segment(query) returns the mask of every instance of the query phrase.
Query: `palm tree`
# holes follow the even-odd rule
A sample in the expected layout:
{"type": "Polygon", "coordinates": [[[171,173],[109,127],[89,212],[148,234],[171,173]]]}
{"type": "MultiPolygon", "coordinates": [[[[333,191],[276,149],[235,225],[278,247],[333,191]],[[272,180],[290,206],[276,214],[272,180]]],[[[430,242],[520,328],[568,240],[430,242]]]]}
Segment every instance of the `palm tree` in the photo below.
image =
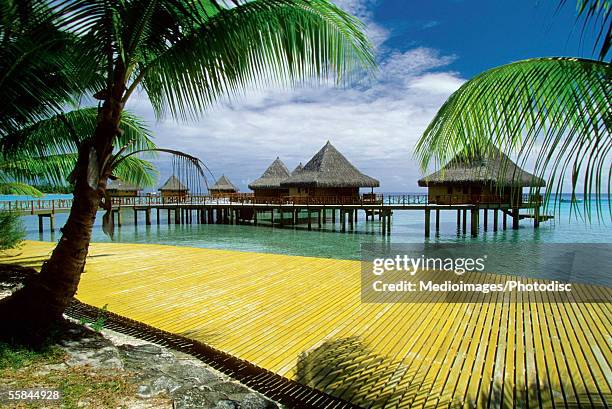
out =
{"type": "MultiPolygon", "coordinates": [[[[101,77],[101,85],[92,96],[99,101],[96,125],[91,135],[80,143],[74,177],[75,184],[73,205],[58,244],[36,278],[10,297],[0,301],[0,319],[4,328],[11,328],[14,335],[31,343],[47,334],[50,323],[58,321],[76,291],[85,263],[93,224],[98,207],[107,205],[104,200],[107,181],[112,172],[116,138],[122,131],[120,121],[126,104],[136,89],[146,92],[158,117],[168,114],[179,119],[193,118],[224,96],[233,96],[250,84],[259,85],[274,83],[291,85],[307,79],[332,77],[339,81],[348,81],[358,68],[372,69],[374,63],[370,45],[357,20],[326,0],[257,0],[253,1],[181,0],[74,0],[46,3],[55,26],[77,37],[73,48],[79,58],[75,68],[80,84],[91,84],[101,77]]],[[[16,139],[11,145],[17,146],[23,141],[16,139]]]]}
{"type": "MultiPolygon", "coordinates": [[[[31,185],[46,184],[57,187],[65,187],[76,163],[79,144],[89,136],[95,128],[97,112],[96,108],[83,108],[66,113],[62,113],[37,122],[28,127],[24,127],[14,134],[6,135],[4,141],[20,139],[28,142],[20,145],[19,149],[0,155],[0,194],[18,194],[36,196],[41,196],[42,192],[31,185]]],[[[153,186],[156,181],[157,171],[150,162],[135,156],[127,156],[137,151],[153,151],[157,149],[151,138],[150,132],[138,117],[124,111],[120,125],[125,131],[116,137],[115,145],[127,147],[120,156],[126,158],[118,162],[113,171],[112,176],[133,184],[143,186],[153,186]]]]}
{"type": "Polygon", "coordinates": [[[572,201],[576,207],[576,193],[579,183],[583,182],[584,210],[587,220],[592,216],[591,195],[595,200],[598,219],[604,215],[602,203],[607,172],[608,204],[610,200],[609,186],[611,181],[610,156],[612,145],[612,70],[610,62],[603,61],[610,48],[610,2],[578,0],[578,11],[587,25],[590,21],[596,26],[597,42],[601,47],[598,60],[565,57],[537,58],[512,63],[483,72],[462,85],[442,106],[417,143],[415,154],[424,170],[433,162],[437,168],[457,154],[467,155],[468,159],[482,154],[495,145],[508,155],[515,154],[523,167],[528,159],[536,160],[533,173],[547,179],[546,198],[556,207],[563,189],[563,181],[568,174],[572,184],[572,201]]]}

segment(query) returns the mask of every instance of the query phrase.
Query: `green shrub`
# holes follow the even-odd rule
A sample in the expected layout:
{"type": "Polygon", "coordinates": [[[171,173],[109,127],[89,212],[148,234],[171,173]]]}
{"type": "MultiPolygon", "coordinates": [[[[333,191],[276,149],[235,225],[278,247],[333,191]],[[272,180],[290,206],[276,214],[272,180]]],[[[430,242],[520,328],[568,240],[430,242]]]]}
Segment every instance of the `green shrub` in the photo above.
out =
{"type": "Polygon", "coordinates": [[[19,247],[25,236],[25,229],[19,215],[13,212],[5,211],[0,211],[0,251],[19,247]]]}

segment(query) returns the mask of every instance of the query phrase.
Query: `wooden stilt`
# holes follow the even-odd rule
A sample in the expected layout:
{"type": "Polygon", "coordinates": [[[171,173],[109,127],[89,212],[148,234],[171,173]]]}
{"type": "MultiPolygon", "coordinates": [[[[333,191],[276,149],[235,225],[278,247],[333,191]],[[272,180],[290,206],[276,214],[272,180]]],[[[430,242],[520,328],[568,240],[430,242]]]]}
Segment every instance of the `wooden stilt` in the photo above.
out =
{"type": "Polygon", "coordinates": [[[463,234],[465,234],[467,229],[467,209],[464,208],[463,210],[462,225],[462,230],[463,234]]]}
{"type": "Polygon", "coordinates": [[[324,207],[324,209],[322,209],[322,223],[325,224],[326,224],[327,215],[327,211],[324,207]]]}
{"type": "Polygon", "coordinates": [[[539,228],[539,206],[535,206],[534,209],[534,228],[539,228]]]}
{"type": "Polygon", "coordinates": [[[503,230],[506,230],[507,228],[507,212],[505,211],[503,211],[502,222],[503,230]]]}
{"type": "Polygon", "coordinates": [[[307,209],[308,228],[308,230],[311,230],[312,228],[311,211],[310,209],[307,209]]]}
{"type": "Polygon", "coordinates": [[[483,228],[485,232],[488,231],[488,209],[484,208],[486,209],[483,209],[483,228]]]}
{"type": "Polygon", "coordinates": [[[479,217],[479,209],[476,207],[471,209],[471,221],[470,225],[471,229],[471,236],[473,237],[477,237],[478,233],[479,217]]]}
{"type": "Polygon", "coordinates": [[[430,209],[425,209],[425,237],[430,237],[430,209]]]}
{"type": "Polygon", "coordinates": [[[344,232],[346,231],[346,216],[344,208],[339,210],[340,214],[340,219],[341,227],[341,231],[344,232]]]}
{"type": "Polygon", "coordinates": [[[256,209],[253,209],[253,220],[255,227],[258,223],[257,214],[258,213],[256,209]]]}
{"type": "Polygon", "coordinates": [[[322,225],[322,211],[320,210],[317,211],[318,224],[318,228],[321,229],[322,225]]]}
{"type": "Polygon", "coordinates": [[[134,207],[133,214],[134,212],[134,225],[136,226],[138,223],[137,211],[134,207]]]}
{"type": "Polygon", "coordinates": [[[272,209],[270,210],[271,214],[271,224],[274,225],[274,209],[272,209]]]}
{"type": "Polygon", "coordinates": [[[382,221],[382,234],[385,235],[386,235],[387,229],[386,225],[387,223],[386,211],[385,211],[381,209],[382,221]],[[386,213],[383,213],[384,212],[386,213]]]}
{"type": "Polygon", "coordinates": [[[145,222],[147,226],[150,226],[151,224],[151,210],[152,209],[148,208],[145,211],[145,222]]]}
{"type": "Polygon", "coordinates": [[[519,229],[519,209],[517,208],[513,208],[512,211],[512,229],[515,230],[519,229]]]}
{"type": "Polygon", "coordinates": [[[458,234],[461,230],[461,211],[459,208],[457,211],[457,232],[458,234]]]}
{"type": "Polygon", "coordinates": [[[440,209],[436,209],[436,216],[435,227],[436,235],[439,235],[440,227],[440,209]]]}
{"type": "Polygon", "coordinates": [[[498,209],[494,209],[493,212],[493,229],[495,233],[498,229],[498,213],[499,213],[498,209]]]}
{"type": "Polygon", "coordinates": [[[391,230],[392,212],[391,210],[388,210],[387,213],[387,234],[389,234],[390,236],[391,230]]]}
{"type": "Polygon", "coordinates": [[[55,231],[55,217],[54,213],[52,213],[49,215],[50,225],[50,231],[53,232],[55,231]]]}
{"type": "Polygon", "coordinates": [[[158,208],[156,208],[156,221],[157,225],[160,225],[160,209],[158,208]]]}
{"type": "Polygon", "coordinates": [[[43,217],[42,215],[38,215],[38,227],[39,233],[43,233],[43,217]]]}
{"type": "Polygon", "coordinates": [[[331,209],[332,220],[332,224],[335,224],[336,222],[336,209],[331,209]]]}
{"type": "Polygon", "coordinates": [[[118,208],[117,211],[117,217],[118,227],[122,227],[122,223],[121,208],[118,208]]]}

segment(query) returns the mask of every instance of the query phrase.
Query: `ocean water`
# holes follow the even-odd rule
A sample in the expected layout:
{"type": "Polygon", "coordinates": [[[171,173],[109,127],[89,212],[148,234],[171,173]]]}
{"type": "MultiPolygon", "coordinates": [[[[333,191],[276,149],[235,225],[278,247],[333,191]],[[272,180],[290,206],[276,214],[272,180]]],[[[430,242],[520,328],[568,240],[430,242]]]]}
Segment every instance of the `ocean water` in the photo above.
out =
{"type": "MultiPolygon", "coordinates": [[[[165,211],[161,212],[160,225],[156,224],[155,211],[152,212],[152,226],[146,226],[141,211],[138,225],[134,225],[133,212],[129,209],[122,212],[123,227],[115,229],[114,242],[148,243],[294,255],[346,259],[360,259],[363,243],[497,243],[612,243],[612,222],[607,202],[604,204],[603,219],[595,218],[589,223],[575,217],[570,210],[570,204],[563,202],[555,215],[555,219],[541,223],[539,229],[534,229],[532,221],[528,219],[520,221],[520,230],[512,230],[510,217],[507,230],[501,230],[501,213],[498,232],[493,232],[493,216],[489,212],[489,228],[487,232],[483,231],[482,218],[478,238],[469,237],[469,224],[465,235],[456,231],[456,211],[441,211],[440,235],[435,235],[434,224],[435,217],[432,211],[431,238],[424,238],[424,211],[394,211],[390,236],[382,236],[380,223],[377,219],[366,222],[364,214],[360,213],[354,232],[341,233],[337,224],[334,229],[329,219],[320,231],[314,222],[312,231],[308,231],[305,225],[294,227],[272,227],[261,224],[255,227],[251,225],[189,224],[180,225],[168,224],[165,211]]],[[[49,232],[47,219],[44,233],[38,233],[38,216],[23,216],[23,220],[29,240],[56,241],[61,237],[58,230],[66,221],[67,213],[56,214],[56,232],[49,232]]],[[[93,235],[93,242],[107,242],[112,241],[101,230],[102,212],[98,212],[93,235]]],[[[0,200],[24,200],[28,198],[15,196],[0,196],[0,200]]],[[[68,198],[71,195],[46,195],[45,199],[68,198]]]]}

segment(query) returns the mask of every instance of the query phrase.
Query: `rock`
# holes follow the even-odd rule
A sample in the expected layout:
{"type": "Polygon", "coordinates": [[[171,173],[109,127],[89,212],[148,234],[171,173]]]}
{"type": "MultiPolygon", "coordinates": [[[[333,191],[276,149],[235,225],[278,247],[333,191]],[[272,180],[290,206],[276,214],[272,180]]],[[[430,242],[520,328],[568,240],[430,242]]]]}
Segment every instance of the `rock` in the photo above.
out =
{"type": "Polygon", "coordinates": [[[218,383],[211,385],[212,389],[228,394],[246,393],[250,391],[244,386],[235,382],[231,382],[227,381],[229,382],[224,382],[218,383]]]}
{"type": "Polygon", "coordinates": [[[146,399],[152,397],[153,395],[151,388],[147,385],[140,385],[137,390],[137,395],[138,397],[146,399]]]}
{"type": "Polygon", "coordinates": [[[207,368],[202,366],[198,366],[193,364],[180,362],[172,369],[175,376],[180,378],[187,379],[194,381],[194,383],[202,384],[206,384],[218,382],[222,380],[219,376],[211,371],[207,368]]]}
{"type": "Polygon", "coordinates": [[[257,409],[276,408],[277,406],[271,402],[265,399],[260,395],[251,392],[246,395],[240,402],[240,409],[257,409]]]}
{"type": "Polygon", "coordinates": [[[190,387],[192,388],[183,387],[176,391],[172,396],[175,409],[213,408],[217,399],[211,399],[210,392],[197,387],[190,387]]]}
{"type": "Polygon", "coordinates": [[[151,387],[153,394],[157,394],[162,392],[166,392],[170,394],[178,389],[183,385],[175,379],[171,377],[166,375],[162,375],[151,382],[151,387]]]}
{"type": "Polygon", "coordinates": [[[217,402],[217,403],[214,407],[214,409],[236,409],[240,408],[239,404],[235,401],[231,400],[221,400],[217,402]]]}

